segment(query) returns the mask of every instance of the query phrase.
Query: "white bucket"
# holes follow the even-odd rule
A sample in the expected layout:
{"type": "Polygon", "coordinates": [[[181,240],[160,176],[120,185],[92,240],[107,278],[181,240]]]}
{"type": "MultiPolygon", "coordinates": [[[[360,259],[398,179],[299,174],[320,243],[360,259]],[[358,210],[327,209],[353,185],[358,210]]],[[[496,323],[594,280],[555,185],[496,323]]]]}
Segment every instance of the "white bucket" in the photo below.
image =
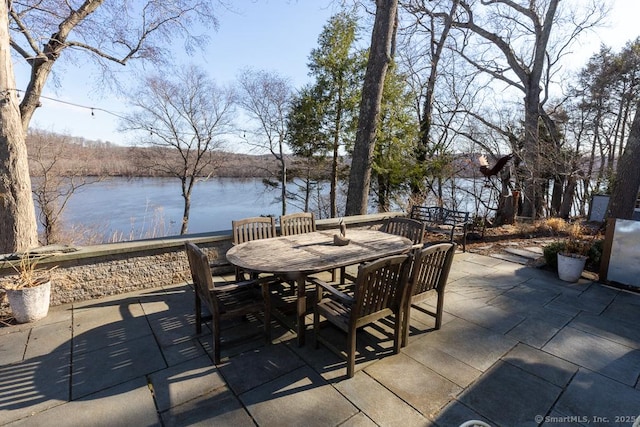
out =
{"type": "Polygon", "coordinates": [[[587,257],[582,255],[568,254],[567,255],[559,253],[557,255],[557,263],[558,275],[561,280],[569,282],[577,282],[580,278],[585,266],[587,257]]]}

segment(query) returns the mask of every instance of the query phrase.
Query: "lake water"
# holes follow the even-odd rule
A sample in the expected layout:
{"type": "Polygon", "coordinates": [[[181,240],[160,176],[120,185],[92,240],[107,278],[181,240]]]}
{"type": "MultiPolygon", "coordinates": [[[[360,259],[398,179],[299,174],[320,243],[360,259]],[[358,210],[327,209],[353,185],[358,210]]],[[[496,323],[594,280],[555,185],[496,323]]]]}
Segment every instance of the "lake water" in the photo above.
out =
{"type": "MultiPolygon", "coordinates": [[[[63,223],[67,225],[72,224],[83,229],[91,229],[102,235],[110,237],[116,235],[121,236],[120,240],[127,240],[179,234],[183,210],[183,200],[181,193],[179,180],[168,178],[115,178],[85,186],[72,196],[63,214],[63,223]]],[[[198,182],[193,189],[188,232],[195,233],[230,229],[232,219],[263,215],[281,215],[281,204],[275,201],[278,191],[266,191],[261,179],[213,178],[206,181],[198,182]]],[[[288,211],[296,211],[288,206],[288,211]]]]}
{"type": "MultiPolygon", "coordinates": [[[[141,239],[179,234],[183,210],[183,201],[180,191],[180,181],[174,178],[113,178],[80,188],[71,198],[63,214],[62,222],[65,229],[74,234],[72,240],[78,244],[141,239]]],[[[213,178],[196,184],[193,190],[188,232],[194,233],[229,230],[233,219],[264,215],[280,216],[282,206],[276,199],[280,193],[279,189],[267,190],[260,179],[213,178]]],[[[456,191],[456,209],[477,213],[479,208],[475,203],[475,198],[465,191],[456,191]]],[[[490,201],[490,194],[481,181],[461,180],[457,184],[466,186],[469,192],[475,187],[475,193],[485,201],[490,201]]],[[[320,192],[325,212],[329,190],[324,187],[320,192]]],[[[287,213],[303,210],[288,201],[287,213]]],[[[317,201],[312,207],[318,219],[324,216],[317,214],[317,201]]],[[[392,210],[403,210],[402,206],[392,204],[392,210]]],[[[288,185],[288,191],[295,191],[295,185],[288,185]]],[[[375,207],[370,205],[369,212],[376,212],[375,207]]],[[[341,196],[338,205],[345,206],[341,196]]],[[[375,203],[372,196],[370,202],[375,203]]]]}

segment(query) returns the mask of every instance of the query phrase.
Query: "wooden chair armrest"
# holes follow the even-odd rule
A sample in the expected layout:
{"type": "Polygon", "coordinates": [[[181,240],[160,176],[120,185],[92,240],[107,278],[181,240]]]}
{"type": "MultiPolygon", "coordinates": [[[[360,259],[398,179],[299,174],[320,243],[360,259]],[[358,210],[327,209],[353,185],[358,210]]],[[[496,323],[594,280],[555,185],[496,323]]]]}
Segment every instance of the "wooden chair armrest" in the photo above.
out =
{"type": "Polygon", "coordinates": [[[354,298],[338,290],[329,284],[315,277],[309,277],[308,280],[311,283],[316,285],[316,289],[321,288],[328,292],[331,296],[336,298],[348,304],[353,304],[355,300],[354,298]]]}

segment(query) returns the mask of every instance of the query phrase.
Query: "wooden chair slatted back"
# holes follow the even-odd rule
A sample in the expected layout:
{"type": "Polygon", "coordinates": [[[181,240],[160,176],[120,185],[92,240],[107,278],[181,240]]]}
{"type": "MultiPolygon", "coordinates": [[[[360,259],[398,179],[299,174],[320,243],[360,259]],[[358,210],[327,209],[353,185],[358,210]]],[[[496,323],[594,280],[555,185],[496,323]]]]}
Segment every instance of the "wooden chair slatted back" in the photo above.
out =
{"type": "Polygon", "coordinates": [[[307,233],[316,231],[316,227],[314,214],[310,212],[301,212],[280,216],[280,231],[283,236],[307,233]]]}
{"type": "Polygon", "coordinates": [[[253,217],[232,221],[233,244],[238,244],[253,240],[256,240],[275,237],[276,235],[275,221],[274,217],[253,217]]]}
{"type": "Polygon", "coordinates": [[[211,311],[214,313],[218,312],[218,306],[217,301],[213,292],[214,284],[207,256],[198,246],[191,242],[185,242],[185,246],[188,258],[190,269],[195,290],[211,311]]]}
{"type": "Polygon", "coordinates": [[[408,255],[396,255],[368,263],[362,264],[359,268],[355,286],[355,303],[352,309],[352,318],[364,318],[385,311],[393,311],[401,304],[404,298],[408,280],[408,255]]]}
{"type": "Polygon", "coordinates": [[[415,244],[422,244],[424,239],[425,229],[425,223],[415,219],[400,217],[387,218],[381,229],[381,231],[391,234],[397,235],[409,238],[415,244]]]}
{"type": "Polygon", "coordinates": [[[443,291],[446,284],[452,263],[456,245],[449,243],[442,243],[426,247],[417,251],[412,269],[410,282],[412,287],[411,294],[416,295],[435,289],[439,292],[443,291]]]}

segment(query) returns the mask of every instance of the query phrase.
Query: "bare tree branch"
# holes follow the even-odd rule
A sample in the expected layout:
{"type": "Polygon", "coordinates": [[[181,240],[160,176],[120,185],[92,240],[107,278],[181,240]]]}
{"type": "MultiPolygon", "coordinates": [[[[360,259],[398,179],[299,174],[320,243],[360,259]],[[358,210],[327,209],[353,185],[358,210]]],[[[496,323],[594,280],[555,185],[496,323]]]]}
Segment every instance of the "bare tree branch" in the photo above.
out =
{"type": "Polygon", "coordinates": [[[181,70],[173,76],[149,76],[142,82],[140,90],[133,94],[130,101],[136,110],[128,115],[121,125],[123,130],[136,132],[139,143],[149,147],[141,166],[159,171],[164,174],[178,178],[181,183],[181,192],[184,202],[181,234],[187,233],[192,190],[197,180],[205,180],[214,174],[218,165],[219,158],[213,156],[213,152],[220,149],[223,144],[223,137],[230,131],[235,97],[233,91],[217,87],[202,71],[194,67],[189,67],[181,70]]]}

